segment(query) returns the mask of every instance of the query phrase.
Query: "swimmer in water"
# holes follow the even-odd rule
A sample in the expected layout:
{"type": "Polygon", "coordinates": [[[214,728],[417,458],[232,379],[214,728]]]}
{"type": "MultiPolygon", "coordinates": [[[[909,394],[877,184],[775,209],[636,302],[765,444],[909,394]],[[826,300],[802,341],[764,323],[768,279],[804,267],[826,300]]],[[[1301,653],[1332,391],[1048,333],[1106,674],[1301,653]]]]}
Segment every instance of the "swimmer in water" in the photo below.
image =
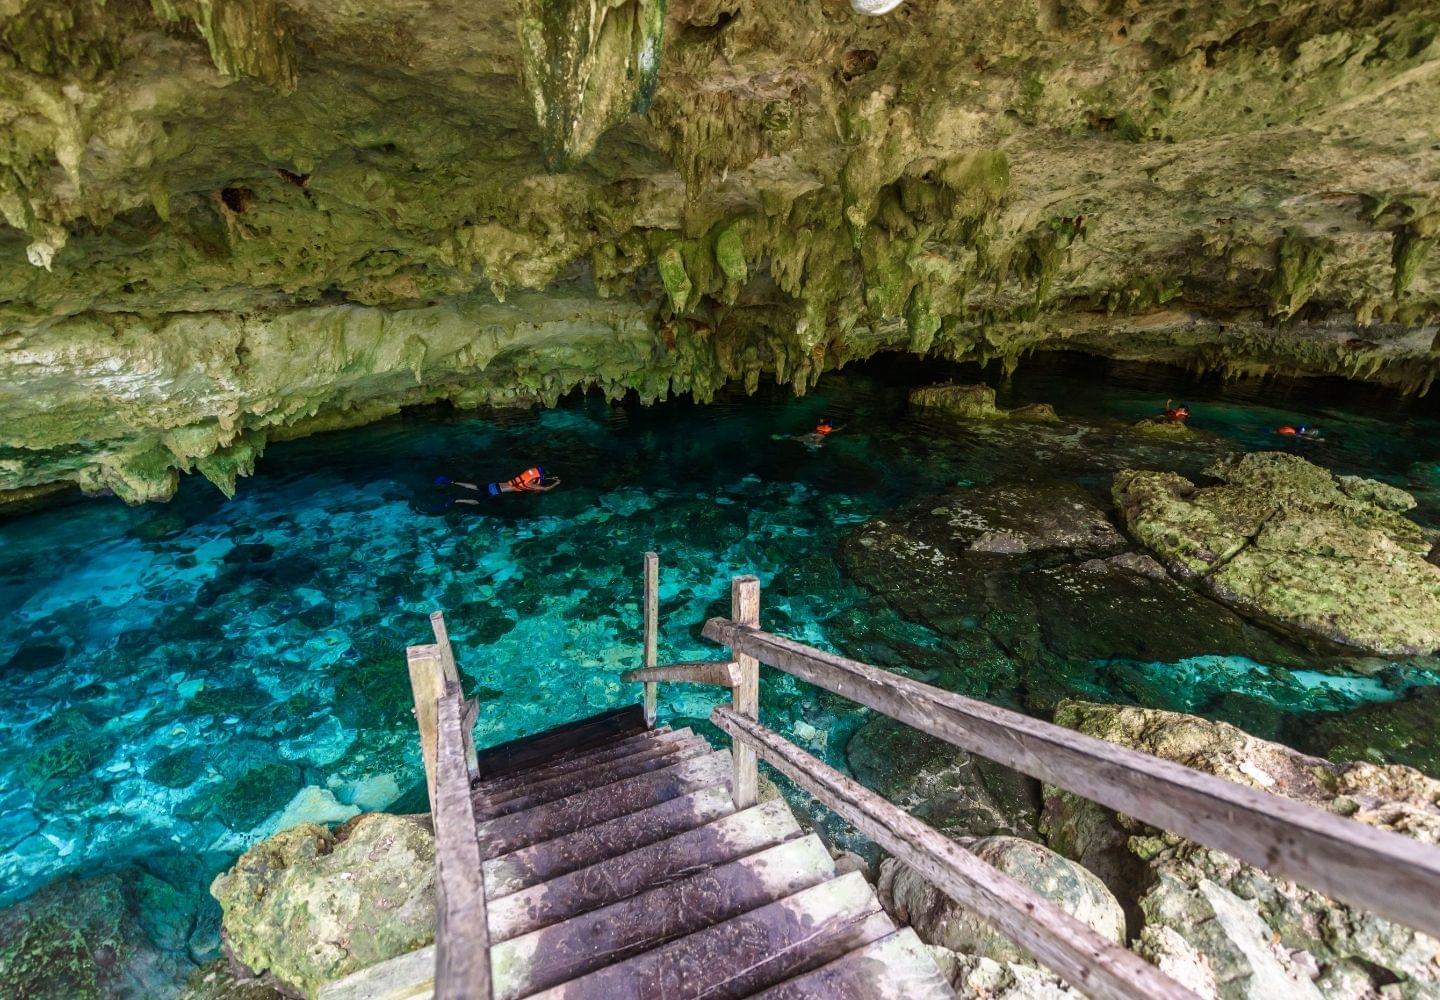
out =
{"type": "Polygon", "coordinates": [[[1317,429],[1301,425],[1294,425],[1285,424],[1269,429],[1271,433],[1279,436],[1311,441],[1324,441],[1323,437],[1317,429]]]}
{"type": "Polygon", "coordinates": [[[1157,419],[1174,423],[1183,423],[1188,419],[1190,412],[1187,404],[1183,403],[1175,404],[1171,400],[1167,399],[1164,410],[1157,419]]]}
{"type": "MultiPolygon", "coordinates": [[[[437,485],[452,485],[478,492],[484,492],[491,496],[496,496],[506,493],[525,492],[530,493],[547,492],[557,487],[561,481],[558,477],[549,476],[543,466],[535,466],[506,481],[489,483],[482,487],[476,484],[450,480],[443,476],[436,478],[437,485]]],[[[453,503],[479,506],[481,501],[470,499],[456,499],[453,503]]]]}
{"type": "Polygon", "coordinates": [[[773,435],[774,440],[793,440],[812,448],[819,448],[830,435],[841,429],[832,424],[828,418],[822,417],[814,430],[806,434],[794,435],[773,435]]]}

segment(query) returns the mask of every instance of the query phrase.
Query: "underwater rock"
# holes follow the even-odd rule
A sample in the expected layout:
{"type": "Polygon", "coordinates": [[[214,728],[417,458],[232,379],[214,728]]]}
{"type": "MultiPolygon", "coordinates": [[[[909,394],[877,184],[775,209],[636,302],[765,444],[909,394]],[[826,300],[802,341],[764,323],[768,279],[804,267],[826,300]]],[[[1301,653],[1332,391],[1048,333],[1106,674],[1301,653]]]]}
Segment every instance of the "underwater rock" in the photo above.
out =
{"type": "Polygon", "coordinates": [[[1037,827],[1040,809],[1040,784],[1028,777],[921,732],[882,715],[859,727],[845,746],[846,762],[857,780],[890,801],[952,837],[982,837],[1003,834],[1038,840],[1037,827]]]}
{"type": "Polygon", "coordinates": [[[201,968],[190,977],[179,1000],[289,1000],[288,996],[265,984],[261,978],[249,976],[234,968],[228,959],[218,959],[201,968]]]}
{"type": "Polygon", "coordinates": [[[255,974],[267,974],[288,991],[309,996],[324,983],[430,943],[434,932],[435,880],[435,844],[424,818],[374,813],[359,816],[334,832],[310,823],[284,831],[248,850],[229,871],[216,878],[210,890],[223,908],[223,933],[229,954],[255,974]]]}
{"type": "Polygon", "coordinates": [[[1012,421],[1036,423],[1059,423],[1059,417],[1049,404],[1037,403],[1006,411],[996,407],[996,391],[988,385],[969,385],[952,383],[913,389],[908,396],[911,405],[924,411],[967,420],[994,421],[1012,421]]]}
{"type": "MultiPolygon", "coordinates": [[[[964,847],[985,862],[1039,893],[1110,941],[1124,944],[1126,923],[1120,904],[1097,876],[1038,843],[1013,837],[998,836],[959,840],[964,847]]],[[[881,864],[876,888],[882,904],[897,921],[911,925],[923,941],[969,955],[980,956],[1003,962],[1026,963],[1032,961],[1027,953],[978,914],[951,899],[899,859],[887,858],[881,864]]]]}
{"type": "MultiPolygon", "coordinates": [[[[1102,877],[1139,922],[1139,951],[1188,981],[1203,994],[1231,1000],[1258,1000],[1263,996],[1362,996],[1394,983],[1406,997],[1440,993],[1440,942],[1242,863],[1225,854],[1151,828],[1067,792],[1048,788],[1043,822],[1048,844],[1102,877]]],[[[1440,783],[1406,767],[1327,761],[1248,735],[1230,725],[1153,709],[1066,701],[1056,711],[1056,722],[1079,731],[1433,844],[1440,838],[1440,783]]]]}
{"type": "Polygon", "coordinates": [[[167,951],[148,938],[143,928],[144,883],[158,881],[142,873],[129,870],[85,879],[66,878],[53,882],[27,899],[0,911],[0,990],[10,996],[49,1000],[99,1000],[103,997],[161,997],[171,995],[173,982],[182,981],[192,967],[181,940],[179,948],[167,951]]]}
{"type": "Polygon", "coordinates": [[[1349,711],[1306,719],[1297,734],[1301,749],[1330,759],[1366,761],[1377,764],[1402,764],[1440,780],[1440,735],[1435,720],[1440,717],[1440,687],[1427,686],[1414,689],[1404,699],[1359,707],[1349,711]]]}
{"type": "Polygon", "coordinates": [[[1299,457],[1284,453],[1258,453],[1216,463],[1207,472],[1222,484],[1201,487],[1174,473],[1123,470],[1114,477],[1113,493],[1128,531],[1175,572],[1236,609],[1343,645],[1386,655],[1428,654],[1440,647],[1440,568],[1425,560],[1433,543],[1427,532],[1398,513],[1410,499],[1399,490],[1367,480],[1341,480],[1299,457]]]}

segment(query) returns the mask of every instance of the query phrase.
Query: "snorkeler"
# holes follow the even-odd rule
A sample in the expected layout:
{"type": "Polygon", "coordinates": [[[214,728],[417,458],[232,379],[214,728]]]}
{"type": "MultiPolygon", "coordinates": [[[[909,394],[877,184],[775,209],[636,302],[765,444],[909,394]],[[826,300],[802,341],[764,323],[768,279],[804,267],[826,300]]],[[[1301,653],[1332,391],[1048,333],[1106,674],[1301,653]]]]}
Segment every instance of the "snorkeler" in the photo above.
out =
{"type": "MultiPolygon", "coordinates": [[[[506,481],[489,483],[482,487],[475,484],[451,480],[444,476],[436,477],[436,485],[452,485],[478,492],[484,492],[491,496],[497,496],[504,493],[525,492],[547,492],[557,487],[561,481],[558,477],[548,476],[543,466],[535,466],[506,481]]],[[[469,499],[457,499],[453,502],[458,504],[479,505],[480,501],[469,499]]]]}
{"type": "Polygon", "coordinates": [[[1188,419],[1190,412],[1188,405],[1184,403],[1175,404],[1168,398],[1159,419],[1173,423],[1183,423],[1188,419]]]}
{"type": "Polygon", "coordinates": [[[834,426],[828,418],[822,417],[813,431],[804,434],[794,435],[773,435],[774,440],[793,440],[812,448],[816,448],[823,444],[830,435],[843,428],[834,426]]]}
{"type": "Polygon", "coordinates": [[[1269,429],[1270,433],[1280,436],[1312,441],[1324,441],[1318,429],[1300,425],[1294,425],[1285,424],[1269,429]]]}

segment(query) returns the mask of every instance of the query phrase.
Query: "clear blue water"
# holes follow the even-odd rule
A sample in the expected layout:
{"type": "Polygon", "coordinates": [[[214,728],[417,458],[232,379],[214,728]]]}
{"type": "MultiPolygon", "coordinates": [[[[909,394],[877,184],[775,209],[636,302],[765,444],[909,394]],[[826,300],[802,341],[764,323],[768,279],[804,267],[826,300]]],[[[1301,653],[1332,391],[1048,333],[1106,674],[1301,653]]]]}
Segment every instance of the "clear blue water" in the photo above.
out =
{"type": "MultiPolygon", "coordinates": [[[[1195,425],[1253,449],[1278,445],[1266,428],[1290,421],[1319,424],[1327,440],[1296,445],[1321,464],[1385,478],[1417,492],[1420,521],[1440,520],[1440,424],[1423,405],[1393,403],[1367,390],[1199,383],[1171,370],[1106,367],[1075,359],[1027,366],[1000,386],[1004,405],[1049,400],[1068,421],[1057,428],[947,427],[908,414],[904,394],[922,373],[900,361],[828,376],[804,399],[771,387],[701,407],[681,400],[650,408],[573,397],[556,410],[518,414],[414,414],[362,429],[272,447],[232,501],[191,477],[171,504],[134,509],[97,499],[0,522],[0,904],[21,899],[56,876],[134,865],[181,888],[197,907],[188,952],[201,959],[218,944],[204,886],[248,844],[300,819],[336,822],[362,809],[423,808],[403,647],[428,640],[427,612],[445,609],[468,688],[482,697],[476,740],[485,745],[637,699],[618,674],[638,661],[640,556],[648,548],[661,553],[662,659],[702,658],[716,652],[697,632],[706,616],[724,611],[730,576],[754,571],[765,585],[763,624],[802,640],[946,682],[999,702],[1035,708],[1036,698],[993,672],[946,673],[957,657],[1015,658],[1023,636],[958,641],[903,616],[845,577],[837,552],[845,536],[866,519],[948,486],[1035,477],[1077,481],[1103,492],[1115,468],[1141,464],[1197,473],[1211,458],[1204,448],[1157,443],[1123,431],[1169,396],[1187,396],[1195,425]],[[500,497],[479,508],[454,507],[434,476],[481,481],[507,477],[539,460],[565,481],[554,494],[500,497]],[[814,450],[782,436],[807,431],[823,413],[844,428],[826,447],[814,450]]],[[[1026,685],[1093,697],[1148,700],[1168,686],[1171,707],[1222,715],[1229,694],[1298,718],[1393,698],[1437,678],[1419,665],[1261,663],[1217,654],[1165,665],[1119,656],[1035,660],[1026,685]]],[[[766,678],[764,710],[805,746],[842,765],[844,741],[863,716],[784,677],[766,678]]],[[[662,686],[661,721],[699,725],[715,697],[702,688],[662,686]]]]}

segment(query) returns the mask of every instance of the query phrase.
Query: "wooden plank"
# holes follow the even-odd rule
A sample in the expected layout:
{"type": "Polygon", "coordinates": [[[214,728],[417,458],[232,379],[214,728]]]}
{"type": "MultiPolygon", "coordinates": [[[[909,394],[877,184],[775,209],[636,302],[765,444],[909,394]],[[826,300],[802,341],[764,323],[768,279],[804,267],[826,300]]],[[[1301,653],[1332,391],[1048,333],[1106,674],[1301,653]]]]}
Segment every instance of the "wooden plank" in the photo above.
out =
{"type": "Polygon", "coordinates": [[[431,945],[367,967],[321,987],[316,995],[317,1000],[430,1000],[434,995],[435,947],[431,945]]]}
{"type": "Polygon", "coordinates": [[[643,733],[579,753],[565,756],[518,773],[485,781],[476,786],[476,794],[497,799],[518,789],[523,789],[535,781],[586,768],[605,761],[617,759],[674,741],[687,741],[695,738],[693,731],[687,728],[675,731],[663,728],[643,733]]]}
{"type": "Polygon", "coordinates": [[[570,755],[597,748],[607,743],[647,732],[642,706],[629,705],[590,717],[566,723],[548,730],[487,748],[478,752],[480,779],[484,781],[514,773],[570,755]]]}
{"type": "Polygon", "coordinates": [[[997,929],[1086,994],[1110,1000],[1199,1000],[1196,996],[1135,955],[1104,938],[1042,896],[984,862],[945,836],[756,722],[722,706],[716,706],[711,719],[736,741],[751,745],[769,763],[894,856],[914,868],[953,899],[989,920],[997,929]]]}
{"type": "Polygon", "coordinates": [[[757,994],[755,1000],[954,1000],[956,994],[912,929],[906,928],[849,953],[822,967],[757,994]]]}
{"type": "Polygon", "coordinates": [[[720,751],[682,762],[671,767],[589,790],[514,814],[483,822],[480,831],[492,857],[532,844],[558,837],[714,784],[722,778],[731,764],[729,751],[720,751]]]}
{"type": "Polygon", "coordinates": [[[407,664],[414,703],[413,712],[417,723],[426,778],[428,798],[433,813],[436,807],[436,754],[437,704],[446,692],[442,658],[437,646],[432,644],[407,647],[407,664]]]}
{"type": "Polygon", "coordinates": [[[675,835],[735,812],[727,785],[728,773],[721,776],[715,784],[636,812],[485,861],[483,869],[488,898],[495,899],[675,835]]]}
{"type": "MultiPolygon", "coordinates": [[[[429,617],[436,645],[440,654],[446,683],[464,691],[458,672],[458,666],[448,634],[448,630],[442,612],[438,610],[431,613],[429,617]]],[[[467,763],[472,780],[477,776],[476,752],[473,741],[473,727],[479,704],[469,708],[466,718],[462,718],[462,735],[465,743],[467,763]]]]}
{"type": "Polygon", "coordinates": [[[488,1000],[492,995],[490,948],[486,902],[481,869],[482,853],[470,795],[470,781],[461,726],[463,708],[460,687],[452,685],[438,704],[436,799],[433,819],[436,836],[436,933],[435,1000],[488,1000]]]}
{"type": "Polygon", "coordinates": [[[491,953],[496,1000],[514,1000],[564,982],[827,881],[834,875],[833,862],[817,835],[811,834],[571,919],[493,946],[491,953]]]}
{"type": "Polygon", "coordinates": [[[858,872],[852,872],[640,955],[535,995],[537,1000],[736,1000],[807,971],[894,932],[894,925],[881,909],[870,886],[858,872]]]}
{"type": "MultiPolygon", "coordinates": [[[[644,555],[644,604],[643,608],[644,634],[643,668],[654,668],[657,662],[658,632],[658,554],[647,551],[644,555]]],[[[654,727],[658,704],[658,686],[653,678],[644,682],[643,707],[647,725],[654,727]]]]}
{"type": "Polygon", "coordinates": [[[743,650],[788,673],[907,723],[924,732],[1150,824],[1230,854],[1245,862],[1440,938],[1440,848],[1099,739],[965,697],[722,619],[712,619],[703,629],[707,638],[743,650]]]}
{"type": "Polygon", "coordinates": [[[487,797],[480,797],[477,802],[477,814],[484,820],[514,813],[590,789],[674,765],[679,762],[713,751],[708,743],[700,739],[681,742],[672,742],[651,750],[598,764],[590,768],[558,776],[515,791],[497,802],[487,797]]]}
{"type": "Polygon", "coordinates": [[[675,663],[628,671],[622,675],[622,680],[628,682],[646,681],[647,686],[653,682],[669,682],[694,683],[734,688],[742,679],[739,666],[735,661],[682,661],[675,663]]]}
{"type": "Polygon", "coordinates": [[[743,812],[731,814],[716,821],[564,875],[492,902],[488,910],[491,942],[500,942],[556,924],[579,914],[605,906],[802,836],[801,828],[783,800],[775,799],[743,812]]]}
{"type": "MultiPolygon", "coordinates": [[[[758,719],[759,683],[759,662],[754,656],[734,650],[734,658],[740,675],[739,680],[732,688],[732,707],[737,714],[752,719],[758,719]]],[[[747,745],[737,745],[732,749],[733,757],[732,794],[738,808],[744,809],[754,804],[758,797],[758,764],[753,750],[747,745]]],[[[732,579],[732,621],[759,628],[760,587],[758,579],[753,576],[742,576],[732,579]]]]}

